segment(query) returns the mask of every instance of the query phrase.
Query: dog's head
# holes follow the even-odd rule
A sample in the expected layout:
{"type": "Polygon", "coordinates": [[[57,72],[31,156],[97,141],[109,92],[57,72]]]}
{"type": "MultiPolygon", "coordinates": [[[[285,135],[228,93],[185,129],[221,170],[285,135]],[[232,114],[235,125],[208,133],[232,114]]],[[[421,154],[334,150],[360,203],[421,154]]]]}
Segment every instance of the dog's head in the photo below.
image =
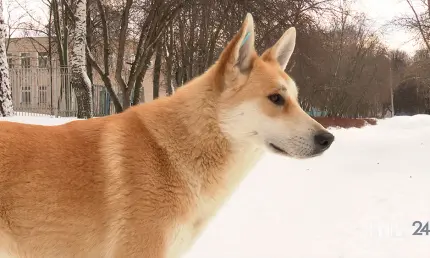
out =
{"type": "Polygon", "coordinates": [[[295,46],[296,34],[295,28],[289,28],[272,47],[266,50],[262,56],[258,56],[254,47],[254,25],[252,16],[248,14],[240,30],[223,51],[216,65],[216,78],[217,84],[220,88],[220,121],[222,130],[235,141],[253,143],[266,146],[269,150],[295,158],[306,158],[316,156],[328,149],[334,140],[334,136],[302,110],[298,102],[298,92],[294,80],[284,72],[295,46]]]}

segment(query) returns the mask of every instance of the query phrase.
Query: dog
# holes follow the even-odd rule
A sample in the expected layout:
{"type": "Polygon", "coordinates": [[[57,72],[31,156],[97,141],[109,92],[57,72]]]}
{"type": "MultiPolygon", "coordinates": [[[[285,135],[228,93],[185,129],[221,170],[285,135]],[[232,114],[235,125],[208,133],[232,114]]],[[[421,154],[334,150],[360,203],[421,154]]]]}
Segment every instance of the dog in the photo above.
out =
{"type": "Polygon", "coordinates": [[[4,122],[0,124],[0,252],[6,257],[113,257],[180,258],[189,250],[221,206],[232,194],[237,186],[267,150],[286,157],[304,159],[320,155],[331,146],[334,136],[302,110],[298,103],[298,91],[293,79],[284,72],[295,46],[296,32],[294,27],[289,28],[275,44],[259,56],[254,47],[254,23],[251,14],[247,14],[241,28],[227,45],[216,62],[202,75],[193,79],[170,96],[132,107],[119,114],[85,120],[77,120],[57,126],[46,126],[4,122]]]}

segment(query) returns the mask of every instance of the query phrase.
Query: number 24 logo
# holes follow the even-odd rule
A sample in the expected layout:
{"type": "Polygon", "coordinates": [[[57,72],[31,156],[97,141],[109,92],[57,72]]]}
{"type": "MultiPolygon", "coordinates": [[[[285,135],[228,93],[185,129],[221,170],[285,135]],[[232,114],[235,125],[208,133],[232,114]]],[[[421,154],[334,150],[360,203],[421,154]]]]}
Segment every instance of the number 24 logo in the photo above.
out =
{"type": "Polygon", "coordinates": [[[413,235],[424,235],[422,234],[428,235],[430,234],[429,223],[429,222],[423,225],[423,223],[419,221],[414,221],[412,225],[414,228],[417,224],[418,226],[418,228],[414,231],[413,235]]]}

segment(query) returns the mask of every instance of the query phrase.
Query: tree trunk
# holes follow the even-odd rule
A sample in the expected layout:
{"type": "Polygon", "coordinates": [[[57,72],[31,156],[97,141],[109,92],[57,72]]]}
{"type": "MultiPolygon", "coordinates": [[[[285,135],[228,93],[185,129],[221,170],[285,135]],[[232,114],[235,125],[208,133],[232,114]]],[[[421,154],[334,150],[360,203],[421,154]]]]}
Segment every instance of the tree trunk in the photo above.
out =
{"type": "Polygon", "coordinates": [[[6,28],[3,15],[3,3],[1,0],[0,5],[0,116],[12,116],[14,112],[13,111],[12,93],[11,89],[7,59],[5,40],[6,34],[6,28]]]}
{"type": "Polygon", "coordinates": [[[77,0],[76,3],[75,26],[74,37],[74,43],[71,60],[71,84],[76,96],[78,112],[77,117],[80,118],[91,118],[93,115],[93,104],[91,91],[91,82],[87,75],[86,64],[86,0],[77,0]]]}
{"type": "Polygon", "coordinates": [[[153,54],[153,52],[152,52],[144,59],[145,64],[144,68],[141,72],[137,77],[135,81],[134,91],[133,98],[133,105],[138,105],[141,101],[142,98],[144,101],[145,97],[144,94],[142,96],[141,93],[144,93],[143,84],[142,83],[147,71],[148,66],[150,61],[153,54]]]}
{"type": "Polygon", "coordinates": [[[153,100],[157,99],[159,97],[160,79],[161,64],[162,50],[162,41],[160,41],[157,45],[156,54],[153,71],[153,100]]]}
{"type": "MultiPolygon", "coordinates": [[[[86,36],[86,42],[89,49],[92,49],[92,39],[91,35],[93,35],[93,29],[91,25],[91,19],[90,4],[91,0],[87,0],[86,7],[87,8],[86,13],[86,29],[87,27],[86,36]]],[[[92,84],[93,82],[93,69],[90,61],[88,56],[86,57],[87,73],[89,78],[91,82],[92,84]]]]}
{"type": "Polygon", "coordinates": [[[77,118],[91,118],[93,115],[93,109],[91,84],[88,77],[84,78],[84,76],[75,76],[72,74],[71,84],[75,92],[76,99],[77,103],[78,112],[77,113],[77,118]],[[80,85],[77,87],[75,86],[80,85]]]}
{"type": "MultiPolygon", "coordinates": [[[[48,39],[48,52],[49,68],[50,79],[49,77],[50,87],[50,103],[51,115],[53,116],[55,115],[54,111],[53,92],[53,67],[52,52],[53,54],[52,47],[52,26],[49,26],[48,29],[48,35],[47,33],[48,39]]],[[[52,3],[49,7],[49,20],[48,24],[53,24],[53,12],[52,3]]]]}
{"type": "Polygon", "coordinates": [[[64,67],[61,69],[63,73],[63,82],[65,101],[65,111],[66,109],[65,116],[71,116],[72,114],[71,109],[72,111],[72,98],[71,85],[69,81],[70,78],[69,73],[70,73],[68,65],[69,63],[68,57],[69,35],[69,19],[66,13],[66,8],[65,6],[66,0],[61,0],[61,8],[62,18],[63,22],[62,23],[63,28],[62,41],[59,43],[62,44],[62,56],[64,67]]]}
{"type": "Polygon", "coordinates": [[[194,47],[195,35],[195,29],[197,25],[196,22],[197,11],[196,8],[192,8],[190,12],[191,17],[189,37],[188,47],[187,60],[187,70],[185,71],[187,75],[187,79],[190,80],[194,77],[194,53],[195,45],[194,47]]]}
{"type": "Polygon", "coordinates": [[[112,81],[110,78],[110,67],[109,67],[111,55],[109,45],[110,47],[110,37],[107,22],[106,14],[104,6],[101,0],[96,0],[101,20],[102,31],[103,39],[103,63],[104,69],[97,63],[94,57],[93,57],[89,48],[87,48],[88,54],[88,60],[91,64],[91,65],[97,72],[102,79],[105,85],[107,91],[110,97],[111,101],[114,105],[116,114],[123,111],[123,109],[119,99],[113,87],[112,81]]]}
{"type": "MultiPolygon", "coordinates": [[[[91,0],[87,0],[86,3],[86,43],[88,48],[92,50],[92,40],[93,30],[91,24],[91,16],[90,7],[91,0]]],[[[86,53],[86,72],[91,84],[91,95],[94,98],[95,92],[95,90],[93,78],[93,69],[88,55],[86,53]]],[[[98,105],[97,104],[93,102],[93,106],[94,105],[98,105]]],[[[92,101],[93,101],[95,100],[93,98],[92,101]]]]}
{"type": "Polygon", "coordinates": [[[171,25],[168,31],[165,44],[165,63],[166,67],[165,76],[166,94],[169,96],[172,95],[173,91],[172,74],[172,68],[173,64],[172,63],[174,43],[173,40],[173,25],[171,25]]]}

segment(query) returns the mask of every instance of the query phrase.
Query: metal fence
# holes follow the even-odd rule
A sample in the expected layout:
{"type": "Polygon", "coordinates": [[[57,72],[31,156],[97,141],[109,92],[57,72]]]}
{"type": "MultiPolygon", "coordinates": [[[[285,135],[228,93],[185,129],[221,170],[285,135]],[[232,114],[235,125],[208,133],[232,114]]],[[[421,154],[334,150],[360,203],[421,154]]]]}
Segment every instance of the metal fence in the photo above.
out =
{"type": "MultiPolygon", "coordinates": [[[[75,95],[70,83],[70,68],[43,68],[31,67],[29,68],[11,68],[9,72],[12,89],[12,96],[14,108],[16,115],[27,116],[44,116],[73,117],[77,115],[77,104],[75,95]]],[[[102,116],[114,113],[114,108],[110,101],[109,95],[105,87],[100,85],[93,85],[93,94],[94,116],[102,116]]]]}

